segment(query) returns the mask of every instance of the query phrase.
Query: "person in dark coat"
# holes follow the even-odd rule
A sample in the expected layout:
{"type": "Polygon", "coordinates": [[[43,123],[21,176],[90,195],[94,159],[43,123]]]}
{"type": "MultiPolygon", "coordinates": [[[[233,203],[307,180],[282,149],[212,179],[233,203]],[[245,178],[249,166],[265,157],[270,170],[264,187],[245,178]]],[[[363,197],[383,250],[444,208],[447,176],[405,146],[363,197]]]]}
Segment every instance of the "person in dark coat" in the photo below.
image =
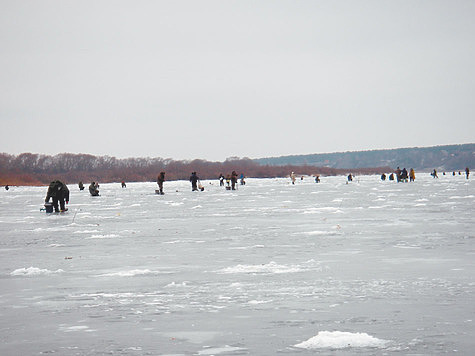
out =
{"type": "Polygon", "coordinates": [[[65,201],[67,205],[69,202],[69,190],[65,184],[58,180],[50,182],[45,200],[45,203],[49,203],[51,198],[55,213],[56,212],[64,212],[68,210],[65,207],[65,201]],[[58,208],[58,202],[59,206],[60,210],[58,208]]]}
{"type": "Polygon", "coordinates": [[[407,168],[403,168],[403,169],[400,174],[400,181],[407,182],[408,178],[408,173],[406,169],[407,168]]]}
{"type": "Polygon", "coordinates": [[[81,191],[84,190],[84,186],[82,181],[81,180],[78,184],[78,186],[81,191]]]}
{"type": "Polygon", "coordinates": [[[121,183],[121,187],[124,188],[126,188],[126,184],[125,181],[122,181],[121,183]]]}
{"type": "Polygon", "coordinates": [[[220,186],[224,186],[224,180],[225,178],[223,174],[221,173],[219,177],[220,186]]]}
{"type": "Polygon", "coordinates": [[[466,175],[466,179],[469,179],[470,171],[468,167],[466,167],[465,171],[466,175]]]}
{"type": "Polygon", "coordinates": [[[191,176],[190,177],[190,181],[192,185],[192,191],[198,191],[197,183],[199,179],[196,172],[192,172],[191,176]]]}
{"type": "Polygon", "coordinates": [[[99,189],[98,191],[99,184],[93,181],[90,185],[89,187],[89,191],[92,197],[93,196],[99,196],[99,189]]]}
{"type": "Polygon", "coordinates": [[[161,171],[157,178],[157,183],[159,187],[159,194],[163,195],[164,194],[163,189],[163,184],[165,180],[165,172],[161,171]]]}
{"type": "Polygon", "coordinates": [[[232,171],[231,176],[231,182],[232,190],[236,190],[236,185],[238,178],[237,179],[238,175],[235,171],[232,171]]]}

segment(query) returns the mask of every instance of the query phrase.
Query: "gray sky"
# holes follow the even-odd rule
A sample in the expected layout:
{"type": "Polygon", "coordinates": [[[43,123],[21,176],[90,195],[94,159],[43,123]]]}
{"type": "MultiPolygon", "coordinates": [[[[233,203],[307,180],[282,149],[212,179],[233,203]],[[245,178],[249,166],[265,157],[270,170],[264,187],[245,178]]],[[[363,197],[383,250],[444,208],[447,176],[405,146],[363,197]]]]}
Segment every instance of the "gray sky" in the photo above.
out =
{"type": "Polygon", "coordinates": [[[219,160],[232,156],[256,158],[270,156],[466,143],[475,142],[475,1],[423,1],[317,1],[116,1],[10,1],[0,0],[0,151],[15,154],[23,152],[54,154],[62,152],[83,153],[121,157],[152,157],[219,160]]]}

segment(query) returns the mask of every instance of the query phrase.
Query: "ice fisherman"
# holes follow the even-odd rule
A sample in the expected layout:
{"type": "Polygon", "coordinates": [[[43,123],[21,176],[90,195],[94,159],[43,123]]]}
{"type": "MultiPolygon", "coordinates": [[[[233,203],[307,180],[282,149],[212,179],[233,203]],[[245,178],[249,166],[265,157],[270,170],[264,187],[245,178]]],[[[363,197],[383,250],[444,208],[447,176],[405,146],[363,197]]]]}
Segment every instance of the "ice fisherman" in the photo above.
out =
{"type": "Polygon", "coordinates": [[[245,177],[243,173],[241,173],[240,179],[240,183],[241,185],[245,185],[246,184],[245,180],[245,177]]]}
{"type": "Polygon", "coordinates": [[[219,176],[219,178],[220,186],[224,186],[224,180],[225,178],[223,174],[221,173],[219,176]]]}
{"type": "Polygon", "coordinates": [[[165,172],[161,171],[157,177],[157,182],[159,189],[159,194],[163,195],[164,194],[163,189],[163,184],[165,180],[165,172]]]}
{"type": "Polygon", "coordinates": [[[65,206],[65,202],[67,205],[69,202],[69,190],[65,184],[59,180],[55,180],[50,183],[45,200],[45,203],[49,203],[51,198],[55,213],[56,212],[64,212],[68,210],[65,206]],[[58,202],[59,204],[59,210],[58,207],[58,202]]]}
{"type": "Polygon", "coordinates": [[[411,168],[409,174],[409,176],[410,182],[414,182],[415,180],[415,172],[413,168],[411,168]]]}
{"type": "Polygon", "coordinates": [[[291,172],[290,177],[293,185],[294,183],[295,185],[296,176],[295,178],[295,173],[293,172],[291,172]]]}
{"type": "Polygon", "coordinates": [[[381,176],[381,180],[384,181],[386,180],[386,175],[384,172],[381,176]]]}
{"type": "Polygon", "coordinates": [[[237,171],[232,171],[231,176],[231,182],[232,190],[236,190],[236,185],[238,178],[237,180],[238,174],[235,172],[237,171]]]}
{"type": "Polygon", "coordinates": [[[469,179],[469,176],[470,172],[468,167],[466,167],[465,171],[466,175],[466,179],[469,179]]]}
{"type": "Polygon", "coordinates": [[[198,191],[198,186],[197,186],[199,179],[196,172],[192,172],[189,181],[190,179],[190,181],[192,185],[192,191],[198,191]]]}
{"type": "Polygon", "coordinates": [[[394,172],[396,175],[397,182],[400,182],[401,178],[401,170],[399,166],[398,166],[395,172],[394,172]]]}
{"type": "Polygon", "coordinates": [[[78,184],[78,186],[81,191],[84,190],[84,186],[82,181],[81,180],[78,184]]]}
{"type": "Polygon", "coordinates": [[[320,183],[320,176],[318,175],[315,176],[315,181],[316,183],[320,183]]]}
{"type": "Polygon", "coordinates": [[[126,188],[126,184],[125,181],[122,181],[121,183],[121,187],[124,188],[126,188]]]}
{"type": "Polygon", "coordinates": [[[5,190],[9,191],[7,190],[9,190],[9,185],[5,185],[5,190]]]}
{"type": "Polygon", "coordinates": [[[406,168],[403,168],[403,169],[400,174],[400,181],[407,182],[408,178],[408,173],[406,168]]]}
{"type": "Polygon", "coordinates": [[[349,181],[350,183],[353,179],[353,177],[351,173],[347,176],[348,183],[349,181]]]}
{"type": "Polygon", "coordinates": [[[89,187],[89,191],[92,197],[93,196],[99,196],[99,192],[98,187],[99,189],[99,184],[93,181],[90,185],[89,187]]]}
{"type": "Polygon", "coordinates": [[[438,178],[437,172],[435,168],[431,174],[433,177],[434,178],[438,178]]]}

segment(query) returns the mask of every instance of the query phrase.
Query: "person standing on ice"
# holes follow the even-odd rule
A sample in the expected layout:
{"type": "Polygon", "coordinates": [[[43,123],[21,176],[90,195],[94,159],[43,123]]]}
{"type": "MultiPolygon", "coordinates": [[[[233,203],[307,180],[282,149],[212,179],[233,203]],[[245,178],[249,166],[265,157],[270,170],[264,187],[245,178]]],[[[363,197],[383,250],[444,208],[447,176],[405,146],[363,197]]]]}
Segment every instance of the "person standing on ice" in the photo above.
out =
{"type": "Polygon", "coordinates": [[[192,191],[198,191],[197,182],[198,184],[199,177],[198,177],[196,172],[192,172],[190,179],[189,179],[192,185],[192,191]]]}
{"type": "Polygon", "coordinates": [[[347,178],[348,182],[351,182],[353,179],[353,177],[351,173],[350,173],[347,178]]]}
{"type": "Polygon", "coordinates": [[[65,207],[65,201],[67,205],[69,202],[69,190],[65,184],[58,180],[50,182],[45,200],[45,203],[49,203],[49,201],[52,197],[52,202],[55,212],[64,212],[68,210],[65,207]],[[60,211],[58,208],[58,202],[59,203],[60,211]]]}
{"type": "Polygon", "coordinates": [[[401,170],[399,166],[398,166],[395,172],[396,176],[397,182],[400,182],[401,178],[401,170]]]}
{"type": "Polygon", "coordinates": [[[236,190],[236,185],[238,178],[237,179],[238,175],[236,172],[237,171],[232,171],[231,176],[231,182],[232,190],[236,190]]]}
{"type": "Polygon", "coordinates": [[[403,169],[400,174],[400,181],[407,182],[408,177],[408,173],[406,169],[407,168],[403,168],[403,169]]]}
{"type": "Polygon", "coordinates": [[[433,177],[434,178],[438,178],[437,172],[435,168],[431,174],[433,177]]]}
{"type": "Polygon", "coordinates": [[[224,186],[224,180],[225,178],[223,174],[221,173],[219,177],[220,186],[224,186]]]}
{"type": "Polygon", "coordinates": [[[295,178],[295,173],[293,172],[292,171],[290,176],[292,184],[295,184],[296,176],[295,178]]]}
{"type": "Polygon", "coordinates": [[[468,167],[466,167],[465,171],[466,175],[466,179],[469,179],[469,176],[470,172],[468,167]]]}
{"type": "Polygon", "coordinates": [[[163,189],[163,184],[165,180],[165,172],[161,171],[157,178],[157,183],[159,187],[159,194],[163,195],[164,194],[163,189]]]}
{"type": "Polygon", "coordinates": [[[410,172],[409,174],[410,182],[414,182],[415,180],[415,172],[413,168],[412,169],[411,167],[410,172]]]}

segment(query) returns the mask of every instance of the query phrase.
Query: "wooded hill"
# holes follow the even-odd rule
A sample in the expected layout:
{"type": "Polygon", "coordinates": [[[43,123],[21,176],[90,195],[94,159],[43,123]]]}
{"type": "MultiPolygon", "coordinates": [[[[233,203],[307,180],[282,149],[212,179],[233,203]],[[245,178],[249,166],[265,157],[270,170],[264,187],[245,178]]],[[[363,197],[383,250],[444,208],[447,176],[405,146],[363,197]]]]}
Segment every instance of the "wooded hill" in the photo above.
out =
{"type": "Polygon", "coordinates": [[[475,166],[475,144],[463,144],[459,145],[454,145],[438,146],[419,148],[406,148],[332,153],[300,155],[294,155],[256,159],[255,162],[266,165],[294,165],[299,166],[304,165],[344,169],[352,169],[364,167],[373,167],[384,166],[413,168],[418,171],[432,171],[434,168],[440,171],[452,171],[464,170],[466,166],[470,168],[475,166]]]}
{"type": "MultiPolygon", "coordinates": [[[[157,175],[162,171],[166,171],[166,180],[172,180],[189,179],[191,172],[196,171],[200,179],[217,179],[220,174],[230,174],[233,170],[248,177],[266,178],[271,177],[286,177],[293,171],[298,175],[314,175],[318,174],[322,176],[348,174],[350,170],[324,167],[289,165],[262,165],[248,158],[230,158],[223,162],[212,162],[204,160],[180,161],[158,158],[132,158],[120,159],[108,156],[96,156],[88,154],[78,154],[64,153],[52,156],[40,154],[26,153],[15,155],[0,153],[0,185],[45,185],[57,178],[69,184],[81,182],[85,184],[94,181],[102,183],[113,182],[156,181],[157,175]]],[[[392,171],[390,167],[379,167],[375,168],[367,168],[351,169],[352,174],[379,174],[392,171]]]]}

